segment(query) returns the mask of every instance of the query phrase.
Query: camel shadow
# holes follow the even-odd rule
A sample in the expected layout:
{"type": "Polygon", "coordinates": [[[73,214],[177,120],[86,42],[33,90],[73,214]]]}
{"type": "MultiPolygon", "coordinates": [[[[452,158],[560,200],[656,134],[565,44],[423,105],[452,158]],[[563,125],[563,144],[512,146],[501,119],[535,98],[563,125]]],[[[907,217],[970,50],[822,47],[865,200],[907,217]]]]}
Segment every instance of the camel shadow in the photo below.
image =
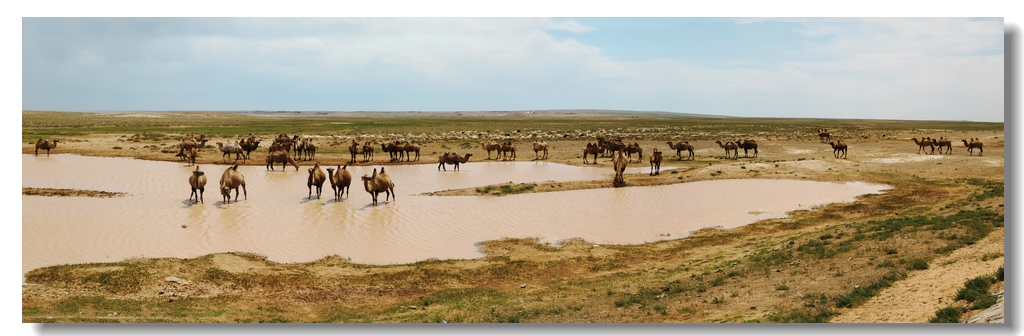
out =
{"type": "Polygon", "coordinates": [[[196,205],[203,205],[204,203],[195,202],[194,204],[192,200],[183,200],[182,203],[183,204],[182,208],[185,209],[190,208],[196,205]]]}
{"type": "Polygon", "coordinates": [[[302,198],[302,201],[301,199],[300,204],[305,204],[312,201],[319,201],[322,199],[314,197],[313,198],[309,197],[305,197],[307,198],[302,198]]]}
{"type": "Polygon", "coordinates": [[[387,205],[389,203],[395,201],[391,201],[389,202],[378,202],[378,204],[379,205],[375,206],[371,203],[373,202],[365,204],[364,206],[358,209],[359,210],[364,210],[368,208],[374,208],[387,205]]]}

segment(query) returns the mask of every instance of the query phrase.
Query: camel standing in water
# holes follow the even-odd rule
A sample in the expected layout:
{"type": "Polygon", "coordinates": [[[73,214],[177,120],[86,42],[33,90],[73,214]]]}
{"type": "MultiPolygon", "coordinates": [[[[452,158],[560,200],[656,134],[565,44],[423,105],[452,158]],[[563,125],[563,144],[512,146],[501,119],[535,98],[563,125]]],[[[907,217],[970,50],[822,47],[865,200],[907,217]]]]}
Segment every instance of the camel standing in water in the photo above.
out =
{"type": "Polygon", "coordinates": [[[236,192],[235,199],[236,203],[239,192],[239,188],[240,186],[245,195],[244,196],[247,201],[247,192],[245,186],[245,180],[243,175],[237,171],[238,166],[236,163],[235,165],[225,170],[220,181],[220,189],[224,203],[229,203],[231,199],[230,192],[233,188],[236,192]]]}
{"type": "Polygon", "coordinates": [[[583,151],[583,157],[584,163],[587,163],[587,155],[594,155],[593,164],[597,164],[597,157],[601,150],[600,146],[590,143],[588,143],[586,147],[583,151]]]}
{"type": "Polygon", "coordinates": [[[535,152],[536,157],[535,160],[540,160],[549,158],[548,157],[548,146],[545,142],[541,141],[543,142],[533,142],[533,149],[535,152]],[[543,152],[543,157],[540,157],[539,152],[543,152]]]}
{"type": "Polygon", "coordinates": [[[59,140],[54,140],[51,144],[48,140],[38,139],[35,145],[35,155],[38,156],[39,149],[45,149],[47,153],[48,157],[51,149],[55,149],[59,140]]]}
{"type": "Polygon", "coordinates": [[[651,168],[651,176],[658,175],[660,174],[660,165],[663,157],[662,153],[656,148],[654,148],[652,154],[650,158],[651,168]]]}
{"type": "Polygon", "coordinates": [[[367,176],[365,175],[361,177],[364,183],[364,187],[367,192],[371,194],[374,207],[378,204],[378,197],[379,193],[384,192],[386,193],[386,198],[384,202],[386,203],[390,196],[394,202],[396,200],[393,188],[395,187],[389,176],[384,171],[384,167],[382,167],[379,175],[376,169],[373,170],[373,176],[367,176]]]}
{"type": "Polygon", "coordinates": [[[981,139],[974,139],[973,137],[969,143],[967,140],[961,140],[967,148],[970,155],[973,155],[973,149],[977,147],[980,151],[979,152],[979,156],[983,155],[983,143],[979,140],[981,139]]]}
{"type": "Polygon", "coordinates": [[[838,158],[840,157],[840,151],[842,154],[842,158],[846,159],[847,150],[848,146],[841,140],[837,141],[839,142],[829,142],[829,143],[832,147],[833,148],[835,157],[838,158]]]}
{"type": "Polygon", "coordinates": [[[318,161],[313,167],[308,169],[308,174],[307,185],[309,189],[308,199],[311,199],[312,197],[313,186],[315,186],[318,200],[321,197],[322,187],[327,178],[327,177],[323,171],[319,166],[318,161]]]}
{"type": "MultiPolygon", "coordinates": [[[[282,163],[282,170],[284,170],[287,164],[292,164],[298,172],[299,166],[290,156],[289,153],[282,148],[278,148],[272,152],[267,156],[266,163],[266,167],[270,170],[274,171],[273,165],[276,163],[282,163]]],[[[271,146],[274,147],[276,144],[271,146]]]]}
{"type": "MultiPolygon", "coordinates": [[[[200,171],[198,166],[196,166],[196,170],[192,172],[192,174],[189,178],[189,182],[192,191],[190,196],[189,201],[192,201],[194,195],[196,200],[196,201],[192,203],[203,203],[203,195],[207,179],[204,172],[200,171]]],[[[192,149],[194,152],[195,148],[192,149]]]]}
{"type": "Polygon", "coordinates": [[[350,197],[350,185],[352,180],[351,174],[347,169],[347,164],[343,167],[339,164],[337,171],[336,173],[334,168],[327,168],[329,180],[330,180],[332,189],[335,194],[335,201],[340,201],[343,195],[350,197]],[[345,194],[348,189],[349,194],[345,194]]]}
{"type": "Polygon", "coordinates": [[[931,140],[930,138],[923,138],[920,142],[916,137],[911,139],[919,146],[919,149],[918,154],[927,147],[931,147],[931,152],[928,154],[933,154],[935,149],[935,145],[931,140]]]}
{"type": "Polygon", "coordinates": [[[681,153],[683,150],[687,150],[689,154],[688,157],[689,161],[694,159],[694,147],[687,142],[680,142],[674,145],[671,141],[667,142],[667,143],[671,149],[676,150],[679,160],[682,160],[681,153]]]}
{"type": "Polygon", "coordinates": [[[458,154],[454,152],[450,153],[446,153],[439,156],[439,163],[438,170],[444,169],[445,172],[446,170],[445,164],[449,164],[454,165],[454,170],[459,170],[459,164],[462,163],[462,164],[466,163],[473,154],[469,153],[466,153],[464,158],[460,158],[458,154]]]}
{"type": "Polygon", "coordinates": [[[613,179],[613,185],[617,187],[625,185],[623,173],[627,166],[629,162],[629,160],[621,150],[616,152],[616,155],[613,159],[613,168],[615,172],[615,175],[613,179]]]}
{"type": "Polygon", "coordinates": [[[720,141],[716,141],[716,142],[721,148],[725,149],[726,155],[726,159],[734,158],[738,159],[738,147],[735,143],[731,142],[727,142],[724,144],[720,141]],[[732,158],[728,152],[733,151],[734,155],[732,158]]]}

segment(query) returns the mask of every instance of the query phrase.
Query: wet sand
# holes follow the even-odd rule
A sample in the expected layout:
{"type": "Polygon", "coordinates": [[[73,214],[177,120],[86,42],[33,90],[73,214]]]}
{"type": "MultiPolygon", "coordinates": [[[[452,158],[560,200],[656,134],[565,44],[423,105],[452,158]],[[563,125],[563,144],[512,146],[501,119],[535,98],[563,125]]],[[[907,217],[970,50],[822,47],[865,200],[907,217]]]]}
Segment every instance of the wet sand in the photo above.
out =
{"type": "MultiPolygon", "coordinates": [[[[188,178],[194,168],[180,163],[61,154],[43,158],[23,154],[23,187],[85,189],[127,193],[127,197],[101,198],[23,196],[23,273],[36,268],[57,264],[118,261],[134,257],[191,257],[220,252],[253,252],[279,262],[306,262],[330,255],[349,257],[353,262],[378,264],[405,263],[431,258],[458,259],[482,257],[474,243],[506,237],[538,237],[549,243],[576,236],[595,243],[628,244],[678,238],[696,229],[716,226],[730,228],[827,203],[853,201],[857,195],[881,192],[886,186],[846,183],[756,179],[707,181],[661,186],[579,190],[500,196],[418,196],[425,192],[503,183],[611,179],[611,169],[572,166],[545,162],[473,162],[460,166],[460,172],[437,172],[437,164],[395,166],[386,168],[396,185],[397,201],[375,207],[357,177],[371,172],[371,167],[349,167],[354,179],[351,198],[336,203],[327,181],[321,199],[307,199],[307,166],[270,171],[258,166],[239,166],[247,182],[248,200],[223,204],[216,186],[226,165],[200,165],[208,178],[204,204],[189,204],[188,178]]],[[[647,167],[633,167],[632,174],[646,171],[647,167]]]]}

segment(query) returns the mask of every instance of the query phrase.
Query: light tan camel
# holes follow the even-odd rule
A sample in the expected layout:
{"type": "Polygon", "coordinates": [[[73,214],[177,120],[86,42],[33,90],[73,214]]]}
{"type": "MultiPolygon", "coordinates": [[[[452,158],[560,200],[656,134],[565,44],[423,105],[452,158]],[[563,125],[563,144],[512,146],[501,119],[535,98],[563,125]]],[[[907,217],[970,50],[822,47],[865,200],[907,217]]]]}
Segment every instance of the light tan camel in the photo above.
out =
{"type": "Polygon", "coordinates": [[[639,163],[642,159],[643,155],[642,153],[642,149],[638,143],[634,143],[634,144],[626,146],[623,150],[625,151],[627,155],[627,159],[631,160],[631,157],[633,153],[635,153],[639,154],[638,160],[635,162],[639,163]]]}
{"type": "Polygon", "coordinates": [[[319,165],[318,161],[313,167],[308,169],[308,174],[307,185],[309,189],[309,193],[307,199],[312,199],[313,186],[315,186],[318,200],[321,197],[322,187],[327,177],[319,165]]]}
{"type": "Polygon", "coordinates": [[[454,152],[450,153],[446,153],[439,156],[439,163],[438,170],[444,169],[445,172],[446,170],[445,164],[450,164],[454,165],[454,170],[459,170],[460,163],[465,164],[473,154],[469,153],[465,153],[465,157],[460,158],[458,154],[454,152]]]}
{"type": "Polygon", "coordinates": [[[238,166],[236,163],[235,165],[225,170],[220,181],[220,189],[224,203],[229,203],[231,199],[230,194],[231,189],[236,190],[235,200],[237,203],[238,190],[240,186],[247,201],[247,193],[245,185],[245,180],[243,175],[237,171],[238,166]]]}
{"type": "Polygon", "coordinates": [[[235,154],[235,161],[241,158],[245,163],[246,159],[242,155],[243,151],[241,147],[237,144],[228,140],[228,144],[224,144],[220,142],[217,142],[218,149],[222,152],[222,159],[226,162],[225,156],[230,157],[231,154],[235,154]]]}
{"type": "Polygon", "coordinates": [[[533,148],[536,157],[535,160],[540,160],[549,158],[548,157],[548,146],[545,142],[541,141],[543,142],[533,142],[533,148]],[[540,157],[539,152],[543,152],[544,153],[543,157],[540,157]]]}
{"type": "Polygon", "coordinates": [[[327,168],[328,174],[332,189],[335,194],[335,201],[340,201],[342,197],[346,195],[346,190],[348,190],[350,195],[350,186],[352,179],[350,172],[347,169],[347,164],[343,167],[339,165],[336,173],[334,168],[327,168]]]}
{"type": "Polygon", "coordinates": [[[656,148],[654,148],[652,154],[650,158],[651,168],[651,176],[658,175],[660,174],[660,165],[662,161],[664,155],[656,148]]]}
{"type": "Polygon", "coordinates": [[[349,164],[350,163],[355,163],[356,161],[357,154],[359,154],[359,150],[361,146],[354,140],[353,139],[351,144],[348,148],[351,156],[349,164]]]}
{"type": "Polygon", "coordinates": [[[371,143],[372,142],[368,141],[363,145],[363,154],[364,162],[368,162],[372,160],[373,160],[374,148],[371,144],[371,143]]]}
{"type": "Polygon", "coordinates": [[[503,160],[508,160],[508,156],[511,156],[511,160],[516,160],[516,148],[510,141],[508,142],[503,143],[500,150],[503,156],[503,160]]]}
{"type": "Polygon", "coordinates": [[[367,192],[371,194],[374,207],[378,205],[378,195],[382,192],[386,193],[385,205],[389,198],[392,198],[392,201],[396,201],[396,194],[394,194],[394,184],[389,177],[384,171],[384,167],[382,167],[379,175],[376,169],[373,170],[373,176],[367,176],[365,175],[361,177],[364,183],[364,187],[367,192]]]}
{"type": "Polygon", "coordinates": [[[830,142],[831,140],[831,136],[827,129],[819,129],[818,131],[818,135],[820,139],[821,143],[830,142]]]}
{"type": "Polygon", "coordinates": [[[734,158],[738,159],[738,147],[735,143],[731,142],[727,142],[724,144],[720,141],[716,141],[716,145],[717,143],[721,148],[725,149],[726,155],[726,159],[734,158]],[[735,152],[733,157],[731,157],[729,153],[731,151],[735,152]]]}
{"type": "Polygon", "coordinates": [[[594,155],[593,164],[597,164],[597,157],[600,152],[601,154],[601,149],[597,144],[588,143],[586,147],[583,151],[583,155],[584,163],[587,163],[587,155],[594,155]]]}
{"type": "Polygon", "coordinates": [[[923,138],[920,142],[916,137],[911,139],[919,146],[919,148],[918,154],[927,147],[931,147],[931,153],[928,154],[930,154],[934,153],[935,145],[929,138],[923,138]]]}
{"type": "Polygon", "coordinates": [[[309,140],[304,142],[303,149],[303,157],[307,160],[315,160],[315,155],[317,148],[315,144],[313,144],[312,140],[309,140]]]}
{"type": "Polygon", "coordinates": [[[274,171],[273,164],[278,163],[282,163],[282,168],[284,171],[286,164],[290,164],[295,167],[296,171],[299,169],[299,165],[291,158],[289,153],[282,148],[280,148],[269,154],[268,155],[266,161],[266,167],[270,170],[274,171]]]}
{"type": "Polygon", "coordinates": [[[195,161],[197,156],[198,156],[198,152],[197,148],[193,147],[193,148],[189,149],[187,154],[186,155],[190,165],[195,165],[195,161]]]}
{"type": "Polygon", "coordinates": [[[967,148],[970,155],[973,155],[973,149],[978,147],[979,151],[979,156],[983,155],[983,143],[979,140],[981,139],[976,139],[972,138],[970,143],[966,140],[961,140],[967,148]]]}
{"type": "Polygon", "coordinates": [[[407,141],[403,147],[405,153],[406,161],[420,161],[420,145],[407,141]],[[416,156],[415,160],[411,160],[411,154],[414,152],[416,156]]]}
{"type": "MultiPolygon", "coordinates": [[[[196,168],[192,173],[189,178],[189,183],[191,187],[191,193],[189,201],[192,201],[194,195],[196,200],[196,201],[192,203],[203,203],[203,195],[207,179],[204,172],[200,171],[197,165],[196,168]]],[[[195,150],[193,147],[193,151],[195,150]]]]}
{"type": "Polygon", "coordinates": [[[694,159],[694,147],[687,142],[681,142],[674,144],[671,141],[667,142],[671,150],[672,149],[676,150],[677,154],[679,160],[682,160],[681,153],[683,150],[687,150],[689,154],[688,157],[689,161],[694,159]]]}
{"type": "MultiPolygon", "coordinates": [[[[742,140],[744,141],[737,140],[736,145],[740,148],[744,149],[745,157],[748,157],[748,150],[753,149],[754,151],[754,158],[758,158],[758,146],[755,140],[742,140]]],[[[738,153],[737,156],[738,158],[738,153]]]]}
{"type": "Polygon", "coordinates": [[[488,155],[488,160],[492,159],[491,158],[491,152],[494,151],[499,151],[500,154],[501,145],[497,143],[492,142],[486,143],[481,141],[481,145],[484,150],[487,151],[488,155]]]}
{"type": "Polygon", "coordinates": [[[842,158],[846,159],[847,150],[848,146],[841,140],[836,141],[838,142],[829,142],[834,151],[834,154],[836,158],[840,158],[840,151],[842,154],[842,158]]]}
{"type": "Polygon", "coordinates": [[[613,185],[617,187],[625,185],[623,173],[627,166],[629,162],[628,158],[625,156],[624,151],[617,151],[616,155],[613,159],[613,168],[615,172],[615,175],[613,179],[613,185]]]}
{"type": "Polygon", "coordinates": [[[940,154],[943,154],[944,152],[943,148],[946,148],[945,153],[946,154],[951,154],[952,150],[952,142],[949,138],[940,137],[939,139],[934,142],[937,146],[939,150],[940,154]]]}
{"type": "MultiPolygon", "coordinates": [[[[210,141],[206,139],[198,140],[198,141],[193,138],[189,138],[182,141],[179,145],[180,150],[183,152],[187,152],[190,148],[194,148],[201,149],[205,147],[207,141],[210,141]]],[[[205,138],[205,134],[203,137],[205,138]]]]}
{"type": "Polygon", "coordinates": [[[38,156],[39,149],[45,149],[47,153],[48,157],[51,149],[55,149],[59,140],[54,140],[52,143],[47,140],[40,139],[35,143],[35,155],[38,156]]]}

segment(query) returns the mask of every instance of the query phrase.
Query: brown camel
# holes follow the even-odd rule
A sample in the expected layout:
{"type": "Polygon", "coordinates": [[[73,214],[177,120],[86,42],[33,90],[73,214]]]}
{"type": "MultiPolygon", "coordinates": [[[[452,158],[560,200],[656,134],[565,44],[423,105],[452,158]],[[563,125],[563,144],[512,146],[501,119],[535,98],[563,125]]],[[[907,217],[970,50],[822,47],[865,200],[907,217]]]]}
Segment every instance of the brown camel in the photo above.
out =
{"type": "Polygon", "coordinates": [[[662,152],[661,152],[656,148],[654,148],[652,154],[650,158],[651,168],[651,176],[658,175],[660,174],[660,166],[663,156],[662,152]]]}
{"type": "Polygon", "coordinates": [[[616,155],[613,159],[613,168],[615,172],[615,175],[613,179],[613,185],[617,187],[625,185],[623,173],[627,166],[629,162],[628,158],[625,156],[624,151],[617,151],[616,155]]]}
{"type": "Polygon", "coordinates": [[[949,138],[940,137],[940,139],[936,140],[935,143],[937,146],[941,155],[945,151],[942,149],[946,147],[945,154],[951,154],[952,150],[952,142],[949,138]]]}
{"type": "Polygon", "coordinates": [[[347,164],[343,167],[339,165],[336,173],[334,168],[327,168],[328,174],[332,189],[335,194],[335,201],[341,201],[342,196],[346,196],[346,190],[348,190],[350,195],[350,186],[352,179],[350,172],[347,169],[347,164]]]}
{"type": "Polygon", "coordinates": [[[754,158],[757,158],[758,154],[758,147],[756,141],[752,140],[742,140],[744,141],[737,140],[736,145],[740,148],[744,149],[745,157],[748,157],[748,150],[753,149],[754,151],[754,158]]]}
{"type": "Polygon", "coordinates": [[[587,155],[594,155],[593,164],[597,164],[597,157],[601,150],[599,146],[595,144],[590,143],[589,142],[583,152],[583,155],[584,163],[587,163],[587,155]]]}
{"type": "Polygon", "coordinates": [[[391,142],[381,144],[383,152],[389,153],[390,157],[390,162],[400,161],[402,158],[402,151],[398,148],[397,141],[391,142]]]}
{"type": "Polygon", "coordinates": [[[543,142],[533,142],[533,148],[536,157],[535,160],[547,159],[548,157],[548,146],[545,142],[541,141],[543,142]],[[543,157],[540,157],[539,152],[543,152],[544,153],[543,157]]]}
{"type": "Polygon", "coordinates": [[[278,163],[282,163],[282,170],[285,170],[286,164],[290,164],[295,167],[296,171],[299,169],[299,165],[291,158],[289,153],[282,148],[268,154],[266,161],[266,167],[270,170],[274,170],[273,164],[278,163]]]}
{"type": "Polygon", "coordinates": [[[830,142],[831,140],[831,136],[827,129],[819,129],[818,132],[819,137],[822,144],[823,143],[830,142]]]}
{"type": "Polygon", "coordinates": [[[196,201],[192,203],[203,203],[203,195],[207,179],[204,172],[200,171],[197,165],[196,168],[192,173],[189,178],[189,183],[191,187],[191,193],[189,201],[192,201],[192,197],[195,196],[196,201]]]}
{"type": "Polygon", "coordinates": [[[313,144],[312,140],[307,140],[309,141],[304,141],[304,145],[302,146],[305,160],[315,160],[315,155],[317,148],[315,144],[313,144]]]}
{"type": "Polygon", "coordinates": [[[225,170],[220,181],[220,189],[224,203],[229,203],[231,199],[230,194],[230,190],[233,189],[236,191],[235,199],[236,203],[239,192],[238,190],[240,186],[247,201],[247,192],[246,190],[244,176],[237,171],[238,166],[236,163],[235,165],[225,170]]]}
{"type": "Polygon", "coordinates": [[[364,162],[368,162],[373,160],[374,148],[371,144],[371,143],[372,142],[368,141],[363,145],[363,150],[364,162]]]}
{"type": "Polygon", "coordinates": [[[197,148],[193,147],[194,148],[189,149],[187,154],[186,154],[188,161],[190,165],[195,165],[195,161],[197,156],[198,156],[198,152],[197,148]]]}
{"type": "Polygon", "coordinates": [[[503,160],[508,160],[508,156],[511,156],[511,160],[516,160],[516,147],[510,141],[502,144],[501,148],[501,152],[503,156],[503,160]]]}
{"type": "Polygon", "coordinates": [[[228,144],[224,144],[220,142],[217,142],[218,149],[222,152],[222,159],[226,162],[225,156],[230,157],[230,154],[235,154],[235,161],[241,158],[245,163],[246,159],[242,155],[243,151],[241,147],[237,144],[228,140],[228,144]]]}
{"type": "Polygon", "coordinates": [[[406,161],[410,161],[411,159],[411,154],[414,152],[416,155],[416,159],[411,161],[418,161],[420,160],[420,145],[407,141],[405,145],[402,147],[405,153],[406,161]]]}
{"type": "Polygon", "coordinates": [[[933,142],[931,142],[930,138],[924,138],[920,142],[916,137],[911,139],[919,146],[919,150],[918,154],[920,154],[922,150],[926,147],[931,147],[931,153],[928,154],[930,154],[934,153],[935,145],[933,142]]]}
{"type": "Polygon", "coordinates": [[[738,159],[738,147],[735,143],[731,142],[727,142],[723,145],[721,141],[716,141],[716,142],[721,148],[725,149],[726,155],[726,159],[734,158],[738,159]],[[734,152],[734,156],[732,158],[729,154],[730,150],[734,152]]]}
{"type": "Polygon", "coordinates": [[[243,154],[246,160],[250,158],[250,153],[258,148],[260,141],[255,141],[254,137],[250,137],[250,138],[246,140],[244,139],[239,142],[239,146],[241,147],[244,152],[243,154]]]}
{"type": "Polygon", "coordinates": [[[840,151],[842,154],[842,158],[846,159],[847,150],[848,146],[841,140],[840,140],[836,142],[829,142],[834,151],[834,154],[836,158],[840,158],[840,151]]]}
{"type": "Polygon", "coordinates": [[[179,145],[180,150],[183,152],[187,152],[191,148],[196,148],[200,149],[204,148],[208,139],[205,139],[205,135],[203,135],[203,139],[199,140],[192,138],[187,139],[183,140],[179,145]]]}
{"type": "Polygon", "coordinates": [[[671,149],[676,150],[677,154],[679,160],[682,160],[681,153],[683,150],[687,150],[689,154],[688,157],[689,161],[694,159],[694,147],[687,142],[681,142],[674,144],[670,141],[667,143],[671,149]]]}
{"type": "Polygon", "coordinates": [[[385,205],[389,198],[392,198],[392,201],[396,201],[396,194],[394,194],[394,184],[389,177],[384,171],[384,167],[382,167],[379,175],[375,168],[372,176],[367,176],[365,175],[361,177],[364,182],[364,187],[367,192],[371,194],[374,207],[378,205],[378,195],[382,192],[386,193],[385,205]]]}
{"type": "Polygon", "coordinates": [[[967,148],[970,155],[973,155],[973,149],[978,147],[979,151],[979,156],[983,155],[983,143],[979,140],[981,139],[976,139],[972,138],[970,143],[966,140],[961,140],[967,148]]]}
{"type": "Polygon", "coordinates": [[[488,155],[488,160],[492,159],[491,158],[491,152],[494,151],[499,151],[500,154],[501,145],[493,142],[484,143],[486,142],[481,142],[481,145],[484,150],[487,151],[488,155]]]}
{"type": "Polygon", "coordinates": [[[450,164],[454,165],[454,170],[459,170],[460,163],[465,164],[473,154],[469,153],[466,153],[464,158],[460,158],[458,154],[454,152],[450,153],[446,153],[439,156],[439,163],[438,170],[444,169],[445,172],[446,170],[445,164],[450,164]]]}
{"type": "Polygon", "coordinates": [[[608,156],[614,157],[616,152],[625,150],[626,146],[621,139],[613,139],[615,140],[604,141],[604,143],[598,145],[601,145],[604,152],[608,156]]]}
{"type": "Polygon", "coordinates": [[[47,153],[48,157],[51,149],[55,149],[59,140],[54,140],[52,143],[47,140],[40,139],[35,143],[35,155],[38,156],[39,149],[45,149],[47,153]]]}
{"type": "Polygon", "coordinates": [[[307,185],[309,189],[308,199],[311,199],[312,197],[313,186],[316,186],[317,197],[318,199],[321,197],[322,187],[327,177],[317,162],[313,167],[308,169],[308,174],[307,185]]]}
{"type": "Polygon", "coordinates": [[[625,151],[627,155],[627,159],[631,160],[632,153],[636,153],[640,155],[639,156],[637,162],[638,164],[642,159],[643,155],[642,154],[642,149],[638,143],[634,143],[634,144],[627,146],[623,149],[625,151]]]}
{"type": "Polygon", "coordinates": [[[354,140],[353,139],[351,144],[348,148],[351,156],[350,161],[350,163],[355,163],[356,161],[357,154],[359,154],[359,150],[361,146],[354,140]]]}

